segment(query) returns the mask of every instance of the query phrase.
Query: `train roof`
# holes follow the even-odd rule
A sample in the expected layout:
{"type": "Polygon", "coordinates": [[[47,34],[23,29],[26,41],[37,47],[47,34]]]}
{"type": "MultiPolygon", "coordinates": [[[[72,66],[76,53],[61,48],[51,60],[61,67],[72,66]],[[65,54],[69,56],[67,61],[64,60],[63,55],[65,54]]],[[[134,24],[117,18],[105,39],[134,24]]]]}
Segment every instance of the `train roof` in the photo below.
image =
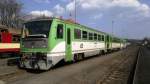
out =
{"type": "Polygon", "coordinates": [[[51,20],[56,19],[54,20],[62,21],[66,23],[76,25],[87,28],[94,31],[100,32],[104,34],[108,34],[106,33],[92,28],[90,28],[84,25],[82,25],[70,19],[65,20],[65,19],[58,18],[54,17],[50,17],[52,18],[43,18],[45,19],[41,18],[33,19],[29,21],[25,22],[26,23],[34,21],[44,21],[51,20]]]}
{"type": "Polygon", "coordinates": [[[115,36],[111,34],[109,34],[105,32],[103,32],[99,30],[88,27],[84,25],[78,23],[70,19],[71,20],[67,19],[68,20],[59,18],[53,17],[49,17],[51,18],[41,18],[33,19],[29,21],[28,21],[24,23],[35,21],[41,21],[54,20],[54,19],[60,21],[62,21],[66,23],[80,26],[94,31],[102,33],[108,35],[112,36],[112,37],[120,39],[120,38],[115,36]]]}
{"type": "Polygon", "coordinates": [[[108,34],[99,30],[94,29],[86,26],[78,23],[70,19],[66,20],[57,18],[54,19],[60,20],[67,23],[80,26],[91,30],[105,34],[108,34]]]}

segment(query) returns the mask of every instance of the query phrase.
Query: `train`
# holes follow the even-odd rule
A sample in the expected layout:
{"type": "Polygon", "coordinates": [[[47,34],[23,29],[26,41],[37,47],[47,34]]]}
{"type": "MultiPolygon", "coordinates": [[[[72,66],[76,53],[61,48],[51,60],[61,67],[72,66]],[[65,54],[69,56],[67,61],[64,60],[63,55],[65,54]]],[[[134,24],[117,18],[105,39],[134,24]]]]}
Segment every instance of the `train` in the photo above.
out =
{"type": "Polygon", "coordinates": [[[23,29],[29,30],[21,33],[25,36],[21,39],[20,46],[21,52],[22,54],[20,58],[19,65],[20,68],[28,69],[41,70],[48,70],[62,61],[67,62],[75,62],[83,59],[89,57],[109,52],[115,50],[126,48],[126,40],[124,39],[119,38],[107,33],[91,28],[88,27],[75,22],[70,21],[58,18],[51,18],[47,19],[39,19],[31,20],[25,23],[23,29]]]}
{"type": "Polygon", "coordinates": [[[0,54],[5,53],[19,53],[20,51],[20,45],[21,31],[23,29],[19,28],[10,28],[6,26],[2,25],[0,25],[0,54]]]}

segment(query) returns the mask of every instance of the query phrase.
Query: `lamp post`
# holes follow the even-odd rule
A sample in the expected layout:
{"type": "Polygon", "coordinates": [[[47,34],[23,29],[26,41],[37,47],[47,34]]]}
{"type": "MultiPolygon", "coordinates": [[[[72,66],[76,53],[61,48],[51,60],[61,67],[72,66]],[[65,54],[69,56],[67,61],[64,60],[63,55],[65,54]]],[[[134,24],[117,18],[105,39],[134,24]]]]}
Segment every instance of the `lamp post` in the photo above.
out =
{"type": "Polygon", "coordinates": [[[77,3],[76,5],[76,0],[74,0],[74,8],[75,20],[75,24],[76,22],[76,13],[77,15],[76,11],[77,13],[76,7],[77,3]]]}
{"type": "Polygon", "coordinates": [[[114,35],[114,20],[112,20],[112,35],[114,35]]]}

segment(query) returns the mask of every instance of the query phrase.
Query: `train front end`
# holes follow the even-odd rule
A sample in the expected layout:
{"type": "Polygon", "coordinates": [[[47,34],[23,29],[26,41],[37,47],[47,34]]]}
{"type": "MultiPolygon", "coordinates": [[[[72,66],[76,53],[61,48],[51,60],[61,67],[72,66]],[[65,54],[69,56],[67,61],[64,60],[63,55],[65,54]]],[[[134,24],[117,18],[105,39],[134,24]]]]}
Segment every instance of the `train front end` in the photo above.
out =
{"type": "Polygon", "coordinates": [[[39,21],[35,20],[37,21],[32,21],[25,23],[25,29],[28,31],[23,31],[21,35],[25,37],[22,37],[21,42],[21,51],[22,55],[19,62],[19,67],[22,68],[31,69],[48,70],[52,65],[51,60],[48,60],[47,56],[49,51],[49,35],[51,27],[52,21],[53,20],[37,20],[39,21]]]}

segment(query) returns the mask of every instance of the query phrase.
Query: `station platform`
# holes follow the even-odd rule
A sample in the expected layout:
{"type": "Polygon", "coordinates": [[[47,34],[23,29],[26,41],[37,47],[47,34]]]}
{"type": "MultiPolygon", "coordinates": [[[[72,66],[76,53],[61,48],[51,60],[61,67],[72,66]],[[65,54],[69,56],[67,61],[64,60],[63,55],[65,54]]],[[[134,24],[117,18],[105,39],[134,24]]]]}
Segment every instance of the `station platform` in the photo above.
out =
{"type": "Polygon", "coordinates": [[[150,49],[149,49],[146,47],[141,47],[141,51],[139,53],[139,57],[138,58],[136,67],[135,72],[133,83],[134,84],[150,84],[150,49]]]}

